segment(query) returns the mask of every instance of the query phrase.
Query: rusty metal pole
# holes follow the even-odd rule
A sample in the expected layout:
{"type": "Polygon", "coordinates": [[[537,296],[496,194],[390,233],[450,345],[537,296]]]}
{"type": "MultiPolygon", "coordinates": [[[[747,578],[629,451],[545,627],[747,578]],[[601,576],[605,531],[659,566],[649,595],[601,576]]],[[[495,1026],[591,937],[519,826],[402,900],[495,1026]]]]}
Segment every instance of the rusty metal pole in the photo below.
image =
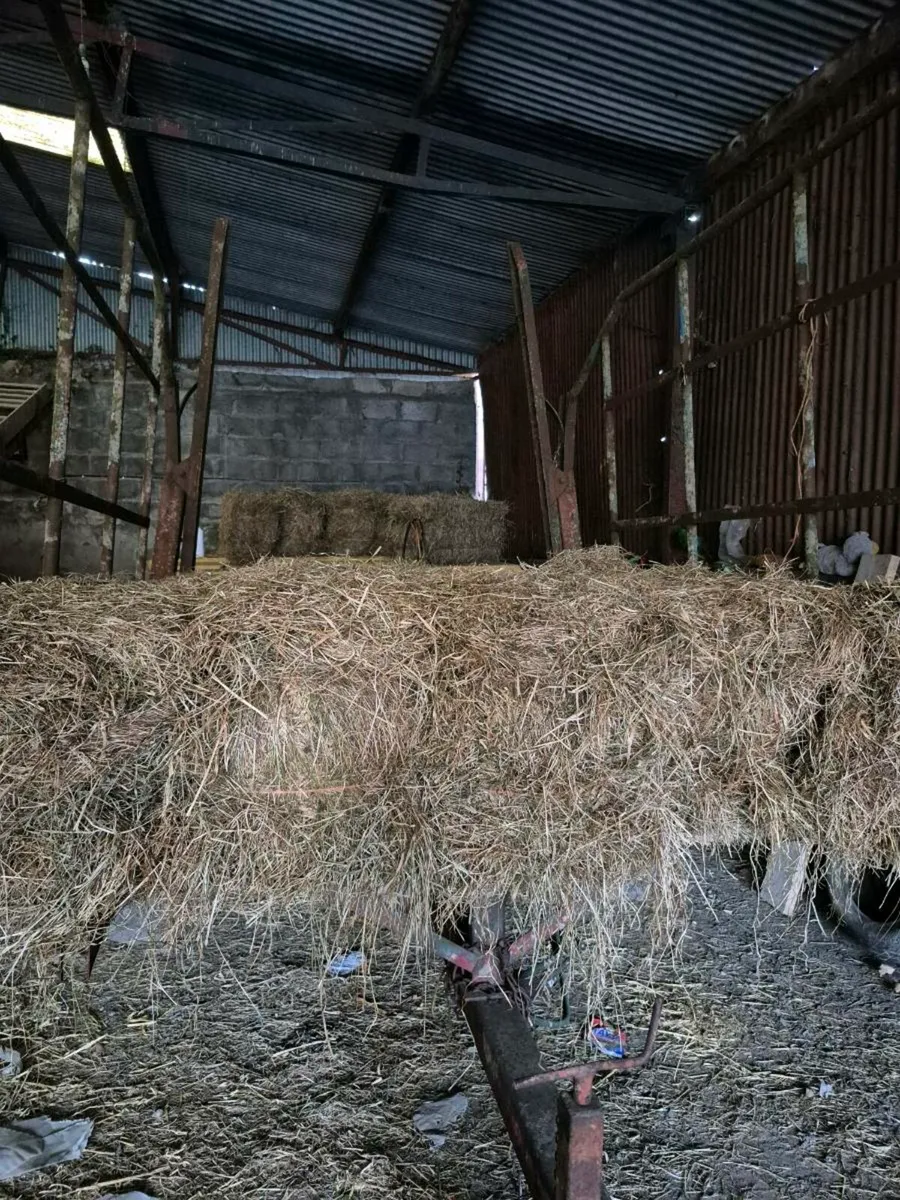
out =
{"type": "MultiPolygon", "coordinates": [[[[105,496],[113,504],[118,498],[123,419],[124,413],[128,357],[124,344],[120,341],[116,343],[109,426],[108,463],[105,496]]],[[[134,219],[126,214],[124,218],[120,276],[120,286],[117,313],[119,325],[127,334],[130,326],[136,229],[134,219]]],[[[101,538],[100,571],[101,575],[112,576],[116,529],[115,518],[107,517],[104,521],[101,538]]]]}
{"type": "MultiPolygon", "coordinates": [[[[78,281],[70,264],[64,262],[58,310],[57,347],[48,474],[51,479],[64,480],[70,416],[78,289],[78,281]]],[[[78,100],[75,105],[74,134],[71,164],[66,229],[66,239],[74,254],[79,252],[83,222],[86,173],[90,140],[90,109],[87,103],[78,100]]],[[[63,507],[61,499],[51,498],[47,503],[44,530],[42,575],[51,576],[59,574],[61,532],[63,507]]]]}
{"type": "MultiPolygon", "coordinates": [[[[679,490],[683,497],[685,510],[693,512],[697,509],[696,489],[693,405],[693,387],[690,363],[692,352],[692,328],[691,303],[693,259],[682,255],[676,263],[676,302],[678,343],[676,349],[676,377],[673,392],[672,432],[671,454],[679,456],[673,465],[679,476],[679,490]]],[[[699,556],[697,525],[687,525],[686,529],[689,564],[697,564],[699,556]]]]}
{"type": "MultiPolygon", "coordinates": [[[[148,390],[145,430],[145,447],[138,510],[144,516],[149,517],[151,508],[154,458],[159,404],[159,392],[151,386],[148,390]]],[[[159,294],[155,296],[153,324],[153,342],[152,359],[154,373],[161,375],[162,348],[165,338],[166,314],[164,293],[161,288],[159,294]]],[[[140,528],[135,566],[135,578],[142,581],[146,575],[149,528],[140,528]]]]}
{"type": "Polygon", "coordinates": [[[229,221],[221,216],[215,222],[212,237],[202,330],[201,349],[194,405],[193,425],[190,455],[187,461],[186,500],[181,558],[181,571],[194,571],[196,563],[196,547],[213,381],[217,337],[222,301],[229,229],[229,221]]]}
{"type": "MultiPolygon", "coordinates": [[[[815,378],[814,363],[815,348],[806,307],[811,298],[808,209],[808,175],[804,172],[798,172],[793,176],[792,191],[792,208],[794,259],[794,301],[801,308],[797,330],[798,384],[800,397],[801,433],[799,451],[799,492],[802,499],[813,498],[816,492],[815,406],[814,397],[815,378]]],[[[804,533],[804,555],[806,574],[813,579],[818,579],[818,525],[816,515],[809,513],[803,517],[804,533]]]]}
{"type": "Polygon", "coordinates": [[[611,339],[609,334],[604,334],[601,343],[601,362],[602,396],[604,408],[604,448],[610,528],[610,543],[616,545],[622,544],[620,534],[613,524],[618,520],[617,457],[615,421],[615,412],[606,405],[606,401],[613,395],[611,352],[611,339]]]}
{"type": "Polygon", "coordinates": [[[158,334],[159,356],[160,400],[163,412],[165,439],[165,472],[161,487],[150,575],[155,579],[165,578],[176,572],[184,508],[184,490],[180,463],[181,451],[180,422],[177,386],[171,357],[168,329],[166,323],[166,296],[162,277],[154,271],[155,330],[158,334]],[[162,326],[158,329],[157,322],[162,314],[162,326]]]}

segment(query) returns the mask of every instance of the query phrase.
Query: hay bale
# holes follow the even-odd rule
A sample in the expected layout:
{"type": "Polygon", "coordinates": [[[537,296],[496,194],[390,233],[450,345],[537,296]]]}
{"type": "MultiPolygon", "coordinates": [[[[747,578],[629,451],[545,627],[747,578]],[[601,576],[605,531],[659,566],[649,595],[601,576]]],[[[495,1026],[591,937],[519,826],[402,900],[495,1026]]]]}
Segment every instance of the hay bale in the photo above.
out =
{"type": "Polygon", "coordinates": [[[326,506],[321,494],[298,489],[289,489],[282,493],[284,497],[281,522],[281,531],[276,551],[279,556],[294,557],[316,553],[322,551],[325,525],[326,506]]]}
{"type": "Polygon", "coordinates": [[[298,556],[321,551],[325,509],[324,503],[318,494],[299,489],[276,489],[258,492],[236,491],[225,493],[221,501],[219,532],[219,548],[222,555],[232,565],[245,565],[268,556],[298,556]]]}
{"type": "Polygon", "coordinates": [[[274,560],[240,570],[147,584],[52,579],[0,588],[0,807],[4,975],[24,953],[49,954],[83,945],[90,930],[135,895],[169,909],[173,936],[204,924],[214,911],[282,915],[301,904],[341,925],[363,914],[372,930],[388,909],[415,941],[435,917],[508,895],[528,923],[563,911],[578,915],[588,933],[577,945],[588,970],[608,964],[621,921],[633,918],[633,877],[651,880],[645,911],[664,927],[674,923],[694,848],[792,840],[811,842],[848,867],[900,865],[900,590],[820,588],[776,572],[757,579],[687,568],[632,569],[616,553],[564,553],[540,569],[444,568],[405,563],[274,560]]]}
{"type": "Polygon", "coordinates": [[[382,516],[386,498],[383,493],[359,489],[342,489],[323,493],[325,508],[323,548],[328,554],[340,556],[366,556],[374,553],[379,547],[378,534],[383,522],[382,516]]]}
{"type": "MultiPolygon", "coordinates": [[[[402,553],[406,531],[412,525],[422,541],[422,555],[428,562],[439,565],[489,563],[502,561],[506,548],[508,533],[508,504],[497,501],[477,501],[467,495],[434,493],[392,497],[389,509],[390,542],[398,555],[402,553]]],[[[415,543],[406,538],[407,554],[412,551],[415,543]]]]}
{"type": "Polygon", "coordinates": [[[231,565],[242,566],[275,553],[281,530],[281,517],[282,505],[277,492],[232,491],[224,494],[221,500],[218,536],[220,553],[231,565]]]}

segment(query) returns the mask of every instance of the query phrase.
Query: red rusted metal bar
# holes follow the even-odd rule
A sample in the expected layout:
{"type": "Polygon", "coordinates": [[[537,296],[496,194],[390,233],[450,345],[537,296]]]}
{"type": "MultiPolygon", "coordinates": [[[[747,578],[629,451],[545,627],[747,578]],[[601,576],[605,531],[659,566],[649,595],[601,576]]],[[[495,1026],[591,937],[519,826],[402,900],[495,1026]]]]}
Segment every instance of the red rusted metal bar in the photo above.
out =
{"type": "MultiPolygon", "coordinates": [[[[58,309],[57,345],[48,474],[51,479],[64,481],[70,416],[78,290],[78,278],[68,260],[63,270],[58,309]]],[[[83,224],[86,174],[90,139],[89,113],[86,105],[79,102],[75,105],[74,135],[71,162],[65,240],[73,255],[78,256],[83,224]]],[[[57,496],[48,500],[45,517],[42,562],[42,574],[47,577],[59,574],[63,503],[57,496]]]]}
{"type": "Polygon", "coordinates": [[[900,487],[820,497],[803,498],[757,505],[731,505],[713,509],[672,515],[619,519],[616,524],[619,529],[633,529],[706,524],[740,518],[789,517],[804,513],[817,513],[849,509],[891,506],[900,503],[900,487]]]}
{"type": "MultiPolygon", "coordinates": [[[[121,342],[116,343],[109,426],[107,475],[105,493],[107,501],[115,503],[118,497],[121,447],[127,376],[127,355],[121,342]]],[[[120,274],[120,286],[118,306],[118,319],[121,327],[127,334],[130,326],[135,240],[135,231],[133,219],[126,214],[124,218],[120,274]]],[[[106,516],[101,535],[100,575],[111,576],[113,569],[116,527],[114,518],[106,516]]]]}
{"type": "Polygon", "coordinates": [[[224,283],[229,227],[229,221],[222,216],[215,220],[211,245],[201,343],[201,353],[194,403],[194,419],[190,454],[187,461],[186,480],[186,499],[181,564],[181,571],[193,571],[196,561],[196,547],[215,361],[215,354],[224,283]]]}
{"type": "MultiPolygon", "coordinates": [[[[814,395],[815,383],[814,357],[815,347],[809,320],[801,319],[797,327],[798,385],[801,430],[798,449],[800,494],[802,498],[812,498],[816,492],[815,413],[814,395]]],[[[796,172],[792,185],[793,260],[794,274],[794,300],[800,311],[801,317],[805,316],[804,309],[811,297],[808,206],[808,175],[804,172],[796,172]]],[[[804,516],[804,556],[807,575],[812,579],[818,579],[818,525],[814,514],[807,512],[804,516]]]]}
{"type": "MultiPolygon", "coordinates": [[[[251,314],[223,307],[221,315],[222,323],[242,322],[247,325],[287,332],[296,336],[303,336],[329,344],[335,344],[369,352],[427,369],[458,374],[473,374],[467,368],[449,361],[387,347],[363,339],[350,337],[341,339],[333,332],[270,318],[264,315],[251,314]]],[[[9,266],[19,273],[34,272],[47,275],[60,276],[61,270],[51,264],[24,263],[12,257],[9,266]]],[[[203,312],[202,303],[181,298],[180,306],[185,310],[203,312]]],[[[133,294],[137,296],[148,296],[153,294],[150,289],[135,287],[133,294]]],[[[341,369],[341,364],[328,363],[322,359],[322,369],[341,369]]],[[[96,286],[101,289],[113,287],[107,281],[95,280],[96,286]]],[[[386,368],[353,368],[357,371],[384,370],[386,368]]],[[[268,362],[254,365],[273,365],[268,362]]],[[[170,300],[174,295],[174,291],[170,291],[170,300]]]]}
{"type": "MultiPolygon", "coordinates": [[[[235,316],[227,316],[223,311],[220,315],[220,324],[233,328],[263,343],[287,352],[304,361],[320,369],[335,370],[335,364],[331,363],[297,347],[281,339],[274,338],[240,319],[235,316]]],[[[245,321],[252,322],[253,318],[248,316],[245,321]]]]}
{"type": "MultiPolygon", "coordinates": [[[[35,270],[46,271],[45,267],[41,265],[34,270],[30,268],[35,264],[24,265],[20,260],[11,260],[9,265],[12,270],[21,277],[27,279],[43,290],[59,298],[60,290],[39,275],[35,270]]],[[[106,321],[93,309],[78,301],[77,308],[78,313],[107,329],[106,321]]],[[[132,336],[131,340],[142,352],[151,349],[139,339],[132,336]]],[[[54,271],[57,278],[62,271],[54,271]]]]}
{"type": "Polygon", "coordinates": [[[597,1074],[623,1072],[641,1069],[647,1065],[654,1051],[662,1009],[662,998],[655,999],[644,1044],[640,1054],[625,1058],[604,1058],[543,1072],[518,1080],[515,1085],[517,1090],[523,1091],[536,1087],[570,1081],[575,1085],[579,1103],[584,1103],[589,1095],[597,1074]]]}

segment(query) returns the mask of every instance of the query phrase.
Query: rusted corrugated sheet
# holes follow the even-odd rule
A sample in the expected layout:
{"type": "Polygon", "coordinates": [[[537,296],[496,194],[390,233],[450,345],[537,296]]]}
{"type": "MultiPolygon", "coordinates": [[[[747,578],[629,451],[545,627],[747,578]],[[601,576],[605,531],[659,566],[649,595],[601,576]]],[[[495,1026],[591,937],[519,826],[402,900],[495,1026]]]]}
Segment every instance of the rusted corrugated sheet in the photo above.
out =
{"type": "MultiPolygon", "coordinates": [[[[898,486],[900,477],[896,446],[900,431],[900,285],[892,284],[819,317],[813,325],[816,380],[817,492],[824,495],[898,486]]],[[[788,330],[699,370],[694,385],[698,508],[788,500],[798,496],[797,448],[800,435],[796,330],[788,330]]],[[[810,172],[811,295],[819,297],[898,260],[900,114],[895,108],[810,172]]],[[[788,188],[701,251],[695,264],[695,353],[745,333],[790,310],[793,300],[791,204],[788,188]]],[[[480,361],[488,437],[487,454],[491,492],[512,501],[517,553],[539,555],[542,543],[517,340],[512,336],[484,352],[480,361]]],[[[548,396],[560,395],[571,385],[616,292],[664,253],[658,238],[647,234],[563,287],[538,308],[537,319],[548,396]]],[[[652,516],[664,511],[670,388],[658,388],[616,411],[620,516],[652,516]]],[[[672,272],[631,300],[613,335],[614,393],[625,392],[672,366],[674,277],[672,272]]],[[[578,432],[577,479],[585,540],[608,539],[598,367],[583,393],[578,432]]],[[[788,165],[795,154],[831,132],[897,81],[885,75],[861,85],[854,96],[795,143],[719,185],[709,204],[708,218],[716,218],[788,165]]],[[[825,514],[820,519],[820,539],[833,541],[860,527],[891,551],[900,545],[897,509],[825,514]]],[[[786,553],[795,543],[796,521],[785,518],[761,522],[753,532],[753,549],[786,553]]],[[[622,539],[632,550],[663,553],[663,536],[631,533],[622,539]]],[[[707,549],[715,550],[715,529],[707,529],[707,549]]]]}
{"type": "MultiPolygon", "coordinates": [[[[520,349],[516,334],[487,349],[478,361],[485,401],[486,451],[490,494],[510,500],[514,533],[513,552],[524,558],[542,557],[544,549],[520,349]]],[[[653,233],[634,238],[556,291],[535,312],[547,396],[552,404],[572,386],[600,325],[621,286],[651,266],[657,257],[658,236],[653,233]]],[[[668,401],[662,392],[656,391],[616,411],[620,510],[622,515],[655,515],[663,511],[668,401]]],[[[664,283],[650,287],[629,302],[612,337],[613,388],[617,393],[635,387],[668,363],[671,344],[672,307],[664,283]]],[[[577,438],[576,473],[583,539],[588,544],[609,539],[609,532],[600,372],[598,367],[591,375],[580,398],[577,438]]],[[[660,535],[651,532],[631,541],[637,548],[655,553],[660,535]]]]}
{"type": "MultiPolygon", "coordinates": [[[[895,450],[900,414],[900,290],[893,283],[814,320],[817,492],[827,495],[897,486],[900,476],[895,450]]],[[[796,496],[800,396],[796,380],[796,330],[770,338],[700,373],[695,391],[699,507],[786,500],[796,496]]],[[[809,204],[812,294],[823,296],[898,259],[898,110],[893,110],[811,171],[809,204]]],[[[791,306],[792,254],[790,199],[787,190],[752,214],[701,255],[698,274],[699,344],[720,342],[784,313],[791,306]]],[[[896,509],[824,513],[820,518],[820,540],[838,541],[855,528],[867,529],[881,545],[894,549],[900,541],[896,509]]],[[[716,217],[791,162],[784,150],[718,189],[710,207],[716,217]]],[[[844,121],[881,95],[897,78],[884,75],[859,87],[852,98],[805,135],[804,148],[840,127],[844,121]]],[[[783,553],[792,545],[797,525],[793,519],[763,521],[754,532],[755,547],[783,553]]]]}

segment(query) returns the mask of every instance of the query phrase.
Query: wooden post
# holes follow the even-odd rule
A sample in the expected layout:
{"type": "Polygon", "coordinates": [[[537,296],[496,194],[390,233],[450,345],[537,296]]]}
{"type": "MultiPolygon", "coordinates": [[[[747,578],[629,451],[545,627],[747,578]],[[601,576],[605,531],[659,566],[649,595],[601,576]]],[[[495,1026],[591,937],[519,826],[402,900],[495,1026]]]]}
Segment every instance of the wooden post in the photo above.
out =
{"type": "MultiPolygon", "coordinates": [[[[799,490],[801,498],[812,498],[816,493],[815,411],[814,392],[815,383],[814,360],[815,349],[811,334],[811,328],[803,307],[811,300],[808,212],[808,177],[803,171],[794,175],[792,189],[793,250],[794,266],[794,301],[802,307],[797,329],[798,347],[798,385],[801,419],[799,490]]],[[[816,516],[810,512],[804,516],[804,554],[806,573],[812,579],[818,579],[818,529],[816,516]]]]}
{"type": "Polygon", "coordinates": [[[163,412],[165,439],[165,472],[161,486],[150,576],[156,580],[174,574],[177,566],[184,508],[184,491],[181,479],[181,452],[180,419],[177,388],[171,356],[168,330],[166,326],[166,297],[162,277],[155,273],[153,282],[155,311],[154,325],[160,360],[159,365],[160,399],[163,412]]]}
{"type": "MultiPolygon", "coordinates": [[[[118,499],[123,417],[124,413],[128,357],[124,343],[116,342],[109,425],[108,462],[105,496],[112,504],[118,499]]],[[[120,326],[127,334],[130,326],[134,255],[136,235],[135,219],[126,214],[124,220],[120,275],[120,285],[117,314],[120,326]]],[[[104,521],[101,538],[100,573],[109,577],[113,570],[116,525],[114,517],[107,516],[104,521]]]]}
{"type": "MultiPolygon", "coordinates": [[[[78,288],[78,281],[71,265],[67,260],[63,265],[58,309],[56,361],[48,474],[51,479],[64,480],[68,441],[75,340],[78,288]]],[[[84,210],[86,172],[90,140],[90,107],[86,101],[80,100],[75,103],[74,134],[70,174],[66,229],[66,239],[72,252],[77,255],[80,247],[84,210]]],[[[48,500],[45,514],[42,573],[45,577],[59,574],[63,502],[54,496],[48,500]]]]}
{"type": "Polygon", "coordinates": [[[617,482],[617,459],[615,417],[614,411],[608,407],[607,402],[613,393],[611,354],[611,339],[609,333],[602,336],[601,347],[602,398],[604,410],[604,448],[611,544],[617,545],[621,544],[621,536],[614,524],[619,518],[617,482]]]}
{"type": "MultiPolygon", "coordinates": [[[[142,515],[149,517],[151,508],[153,472],[159,403],[159,392],[151,386],[148,391],[145,430],[145,449],[138,508],[142,515]]],[[[162,376],[161,364],[166,327],[165,295],[161,288],[158,294],[154,287],[155,299],[153,325],[153,367],[155,374],[162,376]]],[[[145,579],[148,547],[148,528],[140,528],[135,566],[135,578],[141,580],[145,579]]]]}
{"type": "MultiPolygon", "coordinates": [[[[692,355],[692,327],[691,304],[693,261],[690,257],[679,257],[676,266],[676,300],[678,340],[675,357],[676,379],[673,390],[671,454],[678,456],[672,465],[678,474],[680,486],[678,490],[684,498],[684,511],[693,512],[697,510],[692,376],[686,368],[692,355]]],[[[686,529],[687,537],[688,561],[696,565],[699,555],[697,525],[688,525],[686,529]]]]}
{"type": "Polygon", "coordinates": [[[514,304],[523,358],[529,414],[531,423],[541,513],[546,545],[549,553],[554,554],[562,550],[562,533],[556,499],[553,457],[551,447],[543,380],[537,341],[537,333],[527,263],[520,245],[510,242],[508,246],[514,304]]]}
{"type": "Polygon", "coordinates": [[[187,461],[184,529],[181,553],[181,568],[182,572],[194,570],[196,562],[196,547],[215,361],[216,346],[223,291],[229,229],[229,221],[221,216],[216,220],[212,237],[202,331],[201,350],[196,391],[194,398],[194,415],[190,455],[187,461]]]}

